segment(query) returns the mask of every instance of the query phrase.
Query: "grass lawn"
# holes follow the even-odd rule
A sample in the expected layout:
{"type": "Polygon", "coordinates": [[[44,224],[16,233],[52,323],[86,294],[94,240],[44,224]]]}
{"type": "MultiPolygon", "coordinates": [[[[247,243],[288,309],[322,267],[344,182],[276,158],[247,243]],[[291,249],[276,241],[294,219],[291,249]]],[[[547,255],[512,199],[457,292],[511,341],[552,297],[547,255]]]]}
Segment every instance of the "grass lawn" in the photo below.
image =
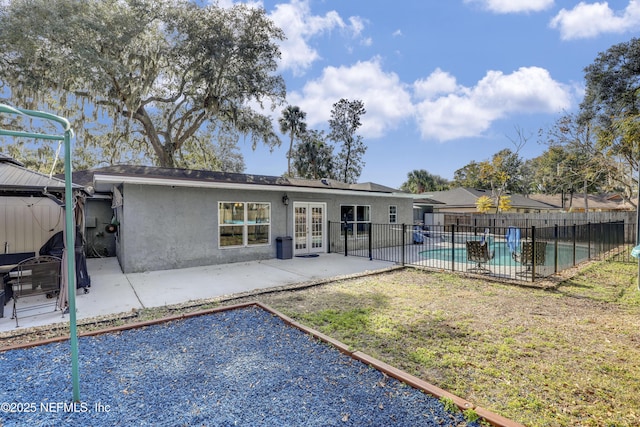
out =
{"type": "Polygon", "coordinates": [[[348,280],[308,289],[260,296],[259,300],[286,314],[347,344],[488,409],[528,426],[640,426],[640,293],[636,288],[637,265],[612,262],[592,264],[574,277],[559,284],[552,290],[540,290],[412,269],[348,280]]]}
{"type": "MultiPolygon", "coordinates": [[[[409,268],[293,291],[284,291],[246,298],[260,301],[305,324],[391,365],[399,368],[487,409],[528,426],[599,426],[615,427],[640,425],[640,293],[636,285],[637,263],[599,262],[584,268],[576,275],[557,284],[551,289],[537,289],[409,268]]],[[[222,303],[214,300],[197,305],[143,310],[123,316],[95,319],[77,327],[83,332],[197,310],[222,303]]],[[[68,326],[54,328],[34,328],[16,335],[4,333],[0,337],[0,345],[5,346],[68,335],[68,326]]],[[[221,304],[235,304],[243,300],[234,299],[221,304]]]]}

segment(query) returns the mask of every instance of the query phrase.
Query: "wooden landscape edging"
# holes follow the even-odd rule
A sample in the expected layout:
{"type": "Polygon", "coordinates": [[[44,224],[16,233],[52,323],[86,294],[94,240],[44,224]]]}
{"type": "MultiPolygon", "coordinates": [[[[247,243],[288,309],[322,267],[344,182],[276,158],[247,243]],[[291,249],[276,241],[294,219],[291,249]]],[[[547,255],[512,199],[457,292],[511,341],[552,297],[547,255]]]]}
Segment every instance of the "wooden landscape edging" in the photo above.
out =
{"type": "MultiPolygon", "coordinates": [[[[256,301],[219,307],[178,315],[113,327],[79,334],[78,337],[88,337],[121,332],[127,330],[136,329],[189,318],[250,307],[257,307],[281,319],[286,325],[296,328],[309,335],[335,348],[342,353],[352,358],[370,366],[397,380],[437,398],[447,398],[452,400],[461,411],[472,409],[483,419],[496,427],[526,427],[522,425],[485,409],[429,383],[368,355],[360,351],[350,349],[347,345],[324,334],[300,323],[272,308],[262,303],[256,301]]],[[[70,338],[66,336],[0,348],[0,352],[33,347],[65,341],[70,338]]]]}

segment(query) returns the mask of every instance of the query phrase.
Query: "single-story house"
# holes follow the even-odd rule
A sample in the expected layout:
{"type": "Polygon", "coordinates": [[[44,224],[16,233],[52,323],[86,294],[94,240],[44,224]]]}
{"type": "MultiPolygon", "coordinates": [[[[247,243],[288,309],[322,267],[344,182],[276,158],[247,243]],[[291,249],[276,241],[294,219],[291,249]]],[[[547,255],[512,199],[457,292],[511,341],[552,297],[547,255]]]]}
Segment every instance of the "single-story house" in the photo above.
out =
{"type": "Polygon", "coordinates": [[[113,230],[115,253],[125,273],[178,268],[274,258],[279,254],[284,257],[340,250],[330,247],[329,233],[346,233],[349,240],[365,240],[369,223],[413,223],[412,196],[394,189],[373,183],[347,184],[328,179],[310,180],[257,175],[139,166],[120,165],[74,173],[74,182],[92,187],[95,192],[94,199],[103,207],[92,209],[92,199],[87,200],[87,240],[103,233],[104,223],[113,230]],[[99,195],[108,195],[108,208],[105,215],[105,201],[99,195]],[[329,230],[329,222],[336,223],[335,229],[329,230]]]}
{"type": "Polygon", "coordinates": [[[572,195],[566,193],[562,194],[549,195],[541,194],[533,194],[528,196],[533,200],[545,203],[551,205],[564,212],[584,212],[589,211],[593,212],[622,211],[628,211],[635,210],[635,207],[625,200],[618,194],[587,194],[587,198],[585,202],[584,193],[575,193],[572,195]]]}
{"type": "MultiPolygon", "coordinates": [[[[433,205],[433,209],[434,213],[439,213],[454,212],[458,213],[467,212],[477,212],[476,202],[480,197],[485,196],[492,197],[492,190],[486,190],[460,187],[444,191],[438,191],[416,195],[415,199],[431,199],[439,203],[433,205]]],[[[557,210],[558,207],[517,194],[506,194],[511,199],[511,208],[510,212],[523,213],[537,213],[557,210]]]]}

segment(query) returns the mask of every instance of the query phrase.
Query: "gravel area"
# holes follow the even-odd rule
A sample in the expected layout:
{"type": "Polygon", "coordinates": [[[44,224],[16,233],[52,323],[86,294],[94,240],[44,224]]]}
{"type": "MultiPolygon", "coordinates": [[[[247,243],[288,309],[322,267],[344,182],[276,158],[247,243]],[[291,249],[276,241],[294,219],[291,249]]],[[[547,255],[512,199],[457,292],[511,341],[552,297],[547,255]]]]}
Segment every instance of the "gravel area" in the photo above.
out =
{"type": "Polygon", "coordinates": [[[81,403],[71,404],[72,391],[69,342],[58,343],[0,353],[0,364],[4,385],[0,391],[0,426],[28,425],[157,426],[388,426],[478,426],[478,423],[465,423],[462,413],[450,414],[437,399],[393,379],[286,324],[276,316],[256,307],[248,307],[180,320],[138,329],[80,338],[80,383],[81,403]]]}

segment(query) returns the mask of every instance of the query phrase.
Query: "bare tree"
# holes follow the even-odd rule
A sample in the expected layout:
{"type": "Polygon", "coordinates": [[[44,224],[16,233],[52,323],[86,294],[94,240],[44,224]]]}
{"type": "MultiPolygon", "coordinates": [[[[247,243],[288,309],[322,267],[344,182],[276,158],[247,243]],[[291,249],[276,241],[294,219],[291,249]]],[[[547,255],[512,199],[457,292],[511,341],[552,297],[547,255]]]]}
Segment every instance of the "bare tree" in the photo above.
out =
{"type": "Polygon", "coordinates": [[[356,134],[357,130],[361,125],[360,117],[366,113],[363,102],[359,100],[350,101],[343,98],[332,106],[331,117],[329,123],[331,130],[329,138],[341,144],[341,150],[338,155],[338,173],[343,182],[356,182],[360,176],[364,165],[362,158],[366,151],[366,147],[363,142],[361,136],[356,134]]]}

